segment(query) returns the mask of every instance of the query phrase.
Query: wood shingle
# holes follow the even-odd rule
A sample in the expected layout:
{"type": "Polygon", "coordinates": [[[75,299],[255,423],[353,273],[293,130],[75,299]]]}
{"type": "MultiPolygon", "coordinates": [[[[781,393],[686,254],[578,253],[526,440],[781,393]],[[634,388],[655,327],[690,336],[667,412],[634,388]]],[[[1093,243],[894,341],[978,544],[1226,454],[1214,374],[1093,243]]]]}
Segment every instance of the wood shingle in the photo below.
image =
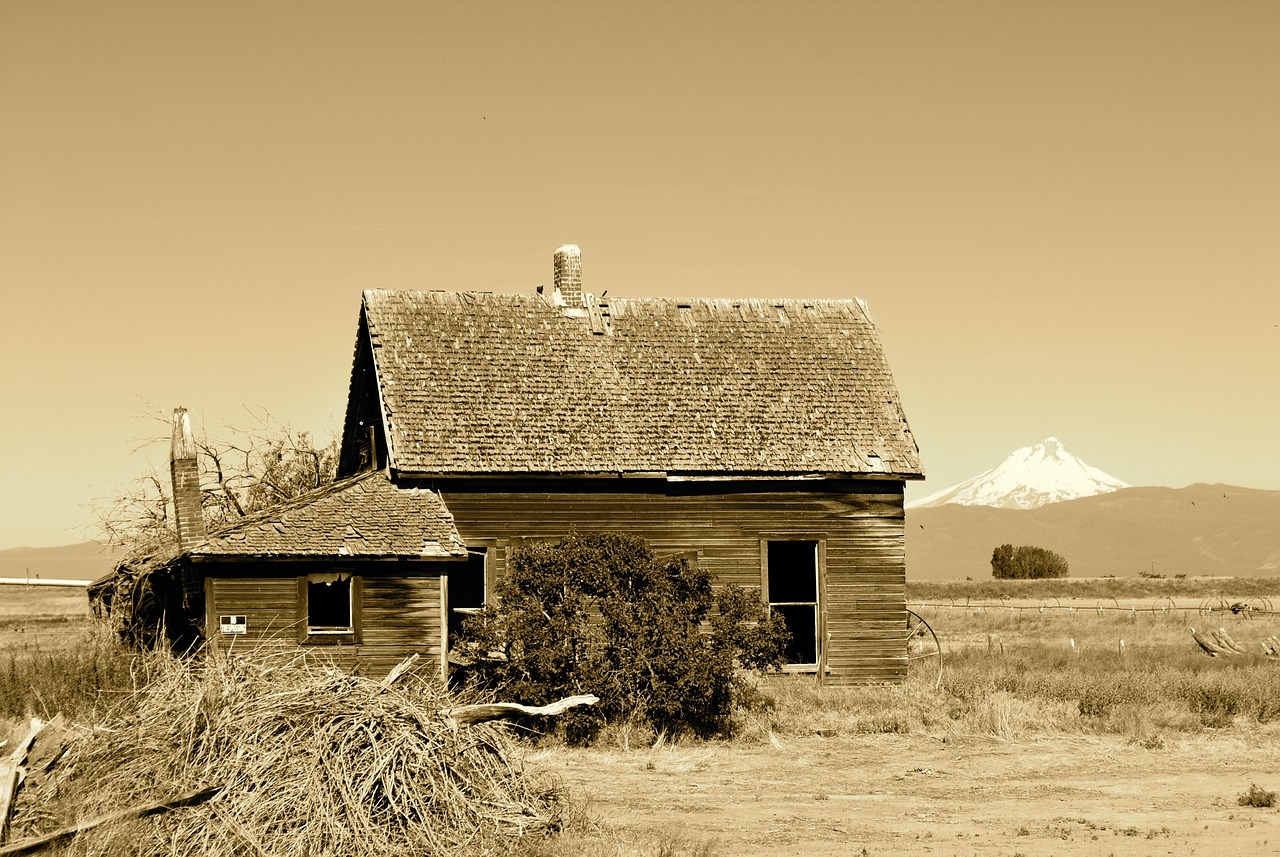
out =
{"type": "Polygon", "coordinates": [[[454,526],[453,518],[437,493],[424,489],[397,488],[382,471],[368,471],[305,495],[265,512],[242,519],[213,533],[188,552],[194,557],[365,557],[446,558],[466,556],[466,548],[454,526]]]}
{"type": "MultiPolygon", "coordinates": [[[[609,299],[576,317],[536,295],[371,290],[363,295],[360,348],[372,355],[373,370],[363,383],[375,383],[393,473],[436,475],[491,474],[565,475],[659,473],[678,475],[785,476],[815,474],[922,476],[918,448],[908,426],[874,323],[861,301],[609,299]]],[[[365,429],[349,410],[346,429],[348,445],[365,429]]]]}

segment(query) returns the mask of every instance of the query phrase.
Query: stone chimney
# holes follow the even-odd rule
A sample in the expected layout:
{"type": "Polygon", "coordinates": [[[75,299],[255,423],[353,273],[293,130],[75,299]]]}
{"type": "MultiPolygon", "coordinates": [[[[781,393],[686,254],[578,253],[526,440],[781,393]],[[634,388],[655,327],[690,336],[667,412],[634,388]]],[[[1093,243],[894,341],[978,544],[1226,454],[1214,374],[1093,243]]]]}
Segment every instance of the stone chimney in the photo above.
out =
{"type": "Polygon", "coordinates": [[[175,521],[178,535],[179,549],[184,551],[205,538],[206,533],[201,504],[201,495],[196,447],[192,436],[188,412],[182,406],[174,409],[171,448],[171,474],[175,521]]]}
{"type": "Polygon", "coordinates": [[[581,251],[577,245],[567,244],[556,249],[553,259],[553,295],[558,294],[568,308],[579,308],[584,307],[581,268],[581,251]]]}

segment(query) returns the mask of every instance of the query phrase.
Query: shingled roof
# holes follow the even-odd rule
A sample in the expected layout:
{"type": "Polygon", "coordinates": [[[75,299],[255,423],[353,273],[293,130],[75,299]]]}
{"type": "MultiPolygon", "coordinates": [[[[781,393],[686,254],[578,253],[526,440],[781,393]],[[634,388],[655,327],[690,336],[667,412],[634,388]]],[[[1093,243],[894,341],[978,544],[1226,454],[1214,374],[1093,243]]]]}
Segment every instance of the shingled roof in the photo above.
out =
{"type": "MultiPolygon", "coordinates": [[[[390,465],[397,473],[434,475],[664,473],[670,475],[922,474],[918,453],[875,327],[862,301],[611,299],[576,317],[537,295],[369,290],[363,294],[361,333],[351,399],[376,400],[386,429],[390,465]],[[372,352],[373,373],[361,373],[360,347],[372,352]],[[357,391],[361,384],[376,384],[377,390],[357,391]]],[[[346,434],[357,431],[350,403],[346,434]]]]}
{"type": "Polygon", "coordinates": [[[187,552],[193,557],[264,556],[315,557],[416,557],[435,558],[466,557],[466,547],[454,526],[453,518],[438,495],[430,490],[396,488],[381,471],[369,471],[301,496],[265,512],[249,516],[215,532],[187,552]]]}

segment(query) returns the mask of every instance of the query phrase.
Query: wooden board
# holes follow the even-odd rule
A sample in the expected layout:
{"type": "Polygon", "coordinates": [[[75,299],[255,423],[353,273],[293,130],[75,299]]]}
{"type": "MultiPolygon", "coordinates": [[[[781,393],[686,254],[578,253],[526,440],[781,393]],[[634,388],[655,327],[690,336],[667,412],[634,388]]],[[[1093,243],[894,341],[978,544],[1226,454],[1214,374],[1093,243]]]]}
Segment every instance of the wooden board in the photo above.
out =
{"type": "MultiPolygon", "coordinates": [[[[386,566],[344,564],[341,568],[360,575],[360,635],[357,643],[327,646],[302,644],[302,648],[332,661],[346,669],[370,676],[385,675],[393,666],[414,653],[438,667],[441,659],[441,580],[439,574],[418,574],[403,576],[385,573],[386,566]]],[[[250,652],[259,647],[298,647],[298,625],[304,621],[299,602],[298,574],[281,574],[293,570],[286,564],[263,563],[251,570],[240,567],[237,577],[206,577],[206,628],[210,643],[218,649],[250,652]],[[221,635],[218,619],[222,615],[245,615],[246,629],[243,635],[221,635]]],[[[316,570],[308,565],[303,572],[316,570]]]]}

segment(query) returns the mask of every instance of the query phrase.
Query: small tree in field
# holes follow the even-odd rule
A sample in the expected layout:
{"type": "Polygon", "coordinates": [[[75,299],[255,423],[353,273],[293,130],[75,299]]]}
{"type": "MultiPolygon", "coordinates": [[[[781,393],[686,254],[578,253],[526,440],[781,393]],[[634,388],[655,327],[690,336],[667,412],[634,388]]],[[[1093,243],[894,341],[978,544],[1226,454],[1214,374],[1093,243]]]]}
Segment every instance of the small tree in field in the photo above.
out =
{"type": "Polygon", "coordinates": [[[1059,578],[1068,576],[1068,563],[1063,557],[1049,550],[1033,546],[1021,546],[1015,547],[1010,544],[1004,544],[995,549],[991,560],[993,577],[997,579],[1030,579],[1059,578]]]}
{"type": "Polygon", "coordinates": [[[618,533],[572,534],[555,543],[532,543],[511,553],[508,575],[498,584],[496,601],[463,624],[462,647],[481,653],[501,652],[501,657],[480,659],[469,680],[527,704],[544,704],[569,695],[594,692],[602,701],[590,709],[575,709],[559,719],[568,741],[588,743],[605,722],[630,720],[651,725],[655,730],[708,736],[725,731],[736,696],[745,688],[736,677],[737,667],[759,669],[780,667],[788,634],[780,621],[768,617],[758,593],[731,586],[713,594],[709,573],[683,558],[658,559],[642,539],[618,533]]]}

